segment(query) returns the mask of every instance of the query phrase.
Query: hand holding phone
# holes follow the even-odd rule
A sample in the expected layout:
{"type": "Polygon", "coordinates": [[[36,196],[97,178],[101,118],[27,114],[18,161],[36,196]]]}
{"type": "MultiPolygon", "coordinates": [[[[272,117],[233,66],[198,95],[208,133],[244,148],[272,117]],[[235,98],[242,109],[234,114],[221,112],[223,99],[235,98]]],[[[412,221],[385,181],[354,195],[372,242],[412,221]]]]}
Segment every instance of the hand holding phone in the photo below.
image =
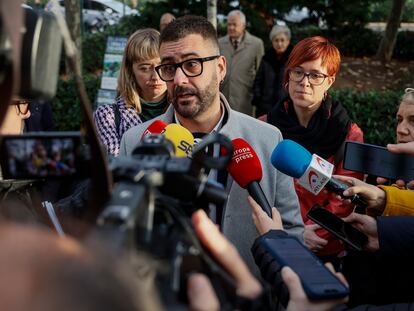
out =
{"type": "Polygon", "coordinates": [[[351,247],[357,250],[361,251],[364,247],[368,241],[368,237],[366,235],[359,231],[349,224],[345,222],[339,217],[317,204],[316,204],[308,211],[307,216],[316,223],[331,233],[336,237],[344,242],[351,247]]]}
{"type": "Polygon", "coordinates": [[[389,179],[396,180],[400,179],[406,181],[410,181],[414,179],[414,156],[406,154],[399,154],[391,152],[385,147],[349,141],[345,143],[345,148],[343,165],[344,169],[360,172],[371,175],[383,177],[389,179]]]}
{"type": "Polygon", "coordinates": [[[318,258],[297,239],[295,237],[285,236],[276,238],[265,235],[260,240],[260,247],[264,248],[266,253],[270,255],[277,263],[281,267],[289,266],[299,277],[304,290],[309,299],[314,300],[326,300],[346,297],[349,293],[348,289],[330,270],[326,268],[322,261],[318,258]]]}

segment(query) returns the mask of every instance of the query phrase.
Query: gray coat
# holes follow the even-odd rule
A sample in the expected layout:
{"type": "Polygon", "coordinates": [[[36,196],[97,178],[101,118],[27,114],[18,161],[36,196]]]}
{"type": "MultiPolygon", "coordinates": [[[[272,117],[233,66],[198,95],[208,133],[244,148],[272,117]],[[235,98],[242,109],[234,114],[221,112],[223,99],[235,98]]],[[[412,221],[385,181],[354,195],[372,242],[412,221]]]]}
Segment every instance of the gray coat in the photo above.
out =
{"type": "MultiPolygon", "coordinates": [[[[292,178],[276,170],[270,163],[270,156],[277,143],[282,140],[281,133],[276,127],[243,114],[232,110],[222,94],[221,101],[228,113],[228,119],[219,132],[231,139],[242,138],[246,140],[257,153],[263,168],[263,177],[260,183],[265,195],[270,203],[277,208],[281,215],[285,230],[290,234],[302,239],[304,226],[300,212],[299,205],[292,178]]],[[[223,214],[222,229],[225,236],[236,246],[242,257],[247,263],[250,269],[259,275],[258,270],[254,263],[250,250],[253,243],[258,234],[252,220],[251,211],[247,201],[248,192],[242,188],[229,176],[226,189],[229,195],[223,214]]],[[[151,120],[134,127],[127,131],[122,137],[120,155],[129,155],[137,144],[143,132],[155,120],[151,120]]],[[[165,113],[157,118],[169,124],[173,121],[173,109],[171,105],[165,113]]]]}
{"type": "Polygon", "coordinates": [[[254,80],[262,58],[264,54],[264,48],[263,41],[246,31],[244,38],[236,50],[235,51],[232,45],[229,36],[227,35],[219,39],[220,53],[227,59],[227,70],[226,77],[222,86],[222,91],[233,109],[252,116],[252,107],[251,103],[253,95],[252,94],[252,88],[254,80]]]}

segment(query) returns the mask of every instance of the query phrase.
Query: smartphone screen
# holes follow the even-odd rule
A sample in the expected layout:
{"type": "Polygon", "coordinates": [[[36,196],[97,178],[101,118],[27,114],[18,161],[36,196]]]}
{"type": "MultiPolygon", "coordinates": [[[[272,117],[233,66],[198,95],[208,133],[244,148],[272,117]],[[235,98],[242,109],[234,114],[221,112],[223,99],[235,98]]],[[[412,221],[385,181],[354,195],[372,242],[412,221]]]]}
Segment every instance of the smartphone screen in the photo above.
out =
{"type": "Polygon", "coordinates": [[[281,266],[288,266],[297,273],[300,278],[303,287],[308,297],[315,300],[320,299],[326,299],[341,298],[347,296],[349,292],[348,288],[338,280],[334,274],[326,268],[321,260],[320,260],[297,239],[293,237],[285,237],[281,238],[265,238],[263,242],[266,249],[281,266]]]}
{"type": "Polygon", "coordinates": [[[344,222],[343,220],[334,214],[318,205],[315,205],[308,211],[307,216],[316,223],[353,248],[357,250],[361,251],[368,240],[367,236],[349,224],[344,222]]]}
{"type": "Polygon", "coordinates": [[[78,173],[77,166],[77,161],[79,156],[80,138],[80,133],[75,132],[53,133],[39,133],[41,132],[22,135],[10,135],[1,137],[1,156],[0,160],[3,178],[8,179],[23,179],[59,177],[65,177],[72,176],[78,173]]]}
{"type": "Polygon", "coordinates": [[[354,142],[346,142],[344,156],[343,167],[346,169],[363,173],[395,180],[400,179],[407,181],[410,181],[414,179],[414,157],[406,154],[396,154],[389,151],[385,147],[373,145],[354,142]]]}

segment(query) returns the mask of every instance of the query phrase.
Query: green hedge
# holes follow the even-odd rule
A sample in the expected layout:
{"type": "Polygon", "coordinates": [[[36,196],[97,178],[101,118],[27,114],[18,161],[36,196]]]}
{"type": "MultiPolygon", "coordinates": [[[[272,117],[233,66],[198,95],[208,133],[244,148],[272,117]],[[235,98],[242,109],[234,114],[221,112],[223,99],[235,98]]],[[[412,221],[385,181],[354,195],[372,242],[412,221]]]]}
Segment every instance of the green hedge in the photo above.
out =
{"type": "MultiPolygon", "coordinates": [[[[385,145],[395,140],[395,128],[396,126],[395,117],[397,109],[402,93],[395,91],[377,91],[355,92],[351,90],[338,90],[334,89],[330,92],[334,98],[338,100],[346,107],[351,118],[355,122],[364,130],[365,142],[380,145],[385,145]]],[[[52,105],[57,129],[62,131],[73,130],[79,130],[81,122],[81,114],[80,103],[74,80],[72,79],[68,81],[59,81],[57,96],[52,105]]],[[[93,75],[86,75],[85,82],[87,92],[92,103],[94,103],[99,85],[101,79],[93,75]]]]}
{"type": "MultiPolygon", "coordinates": [[[[52,103],[52,109],[57,130],[62,131],[75,131],[80,129],[82,115],[80,105],[80,101],[74,78],[67,81],[62,80],[58,81],[57,94],[52,103]]],[[[95,100],[100,83],[100,78],[93,75],[86,75],[84,77],[85,87],[92,105],[95,101],[95,100]]]]}
{"type": "Polygon", "coordinates": [[[377,91],[355,92],[351,90],[337,90],[333,89],[331,93],[333,97],[341,102],[346,108],[352,120],[358,124],[364,132],[365,142],[378,145],[385,145],[394,142],[396,137],[395,133],[396,123],[396,112],[403,92],[391,91],[377,91]]]}

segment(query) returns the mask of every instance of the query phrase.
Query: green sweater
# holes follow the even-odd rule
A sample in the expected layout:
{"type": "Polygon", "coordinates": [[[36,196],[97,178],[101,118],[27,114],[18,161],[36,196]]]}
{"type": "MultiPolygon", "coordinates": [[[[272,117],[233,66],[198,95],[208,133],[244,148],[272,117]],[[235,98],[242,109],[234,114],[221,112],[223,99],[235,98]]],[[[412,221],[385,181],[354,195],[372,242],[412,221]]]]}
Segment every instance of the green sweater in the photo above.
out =
{"type": "Polygon", "coordinates": [[[168,107],[167,96],[164,96],[160,101],[156,102],[146,102],[144,99],[140,98],[140,101],[142,110],[139,116],[143,122],[147,121],[156,117],[164,113],[168,107]]]}

